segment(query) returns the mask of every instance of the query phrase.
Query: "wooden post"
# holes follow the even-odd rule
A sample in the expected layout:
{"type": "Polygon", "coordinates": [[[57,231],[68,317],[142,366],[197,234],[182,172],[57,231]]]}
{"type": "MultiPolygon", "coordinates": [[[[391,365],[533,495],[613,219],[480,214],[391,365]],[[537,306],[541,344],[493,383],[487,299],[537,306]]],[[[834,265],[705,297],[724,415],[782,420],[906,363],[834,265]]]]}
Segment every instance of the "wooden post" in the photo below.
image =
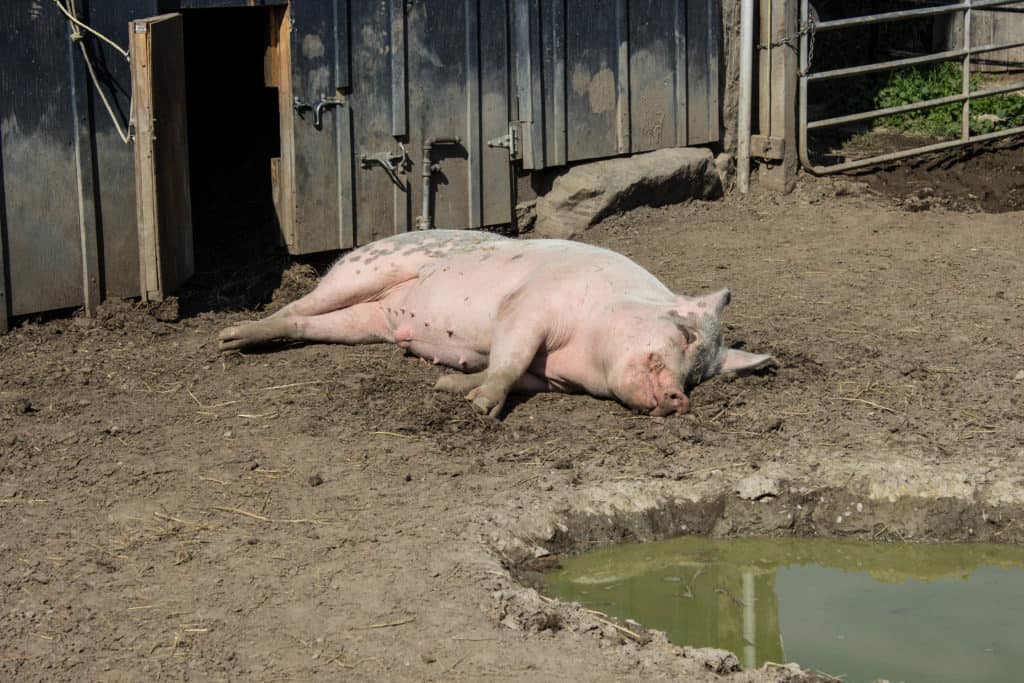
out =
{"type": "Polygon", "coordinates": [[[753,136],[751,154],[768,160],[761,168],[760,181],[766,189],[784,193],[791,192],[795,185],[798,168],[797,127],[796,119],[799,75],[798,0],[770,0],[770,16],[762,15],[762,22],[770,21],[770,47],[765,48],[769,53],[770,65],[768,83],[761,83],[760,98],[764,101],[767,97],[769,120],[760,120],[760,135],[753,136]]]}

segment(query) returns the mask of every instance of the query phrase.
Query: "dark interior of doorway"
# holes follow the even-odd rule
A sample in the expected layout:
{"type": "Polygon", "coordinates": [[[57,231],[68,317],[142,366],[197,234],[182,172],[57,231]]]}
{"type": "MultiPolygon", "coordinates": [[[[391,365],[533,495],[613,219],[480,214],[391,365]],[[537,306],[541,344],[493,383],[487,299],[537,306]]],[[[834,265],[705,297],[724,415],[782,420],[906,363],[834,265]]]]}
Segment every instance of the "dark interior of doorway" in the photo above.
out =
{"type": "Polygon", "coordinates": [[[266,85],[265,60],[271,27],[280,18],[271,7],[235,7],[183,10],[189,146],[188,150],[196,272],[182,296],[183,314],[212,310],[248,309],[267,303],[288,262],[274,208],[271,159],[280,156],[280,124],[277,89],[266,85]]]}

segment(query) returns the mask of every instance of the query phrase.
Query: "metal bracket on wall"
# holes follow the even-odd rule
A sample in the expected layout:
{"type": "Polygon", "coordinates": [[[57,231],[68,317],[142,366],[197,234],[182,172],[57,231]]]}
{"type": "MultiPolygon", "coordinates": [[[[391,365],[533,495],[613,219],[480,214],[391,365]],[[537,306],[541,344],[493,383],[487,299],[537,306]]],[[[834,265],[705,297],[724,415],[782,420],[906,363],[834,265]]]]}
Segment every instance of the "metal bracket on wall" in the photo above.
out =
{"type": "Polygon", "coordinates": [[[360,155],[360,164],[363,169],[370,169],[377,165],[383,168],[393,183],[403,190],[406,190],[406,185],[399,176],[404,174],[413,166],[404,143],[399,142],[401,153],[381,152],[360,155]]]}
{"type": "Polygon", "coordinates": [[[518,159],[517,134],[515,124],[510,123],[508,131],[506,135],[488,140],[488,147],[495,148],[507,148],[510,160],[518,159]]]}

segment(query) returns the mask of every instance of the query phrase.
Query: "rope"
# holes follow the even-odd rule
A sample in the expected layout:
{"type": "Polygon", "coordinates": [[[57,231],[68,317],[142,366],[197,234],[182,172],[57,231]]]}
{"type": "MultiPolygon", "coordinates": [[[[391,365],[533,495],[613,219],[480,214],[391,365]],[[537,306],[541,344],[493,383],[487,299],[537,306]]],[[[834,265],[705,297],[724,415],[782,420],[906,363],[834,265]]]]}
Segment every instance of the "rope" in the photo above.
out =
{"type": "Polygon", "coordinates": [[[84,41],[84,37],[79,29],[83,29],[114,47],[125,59],[130,61],[129,53],[107,37],[80,21],[77,16],[77,9],[73,0],[67,0],[68,6],[64,5],[60,0],[51,0],[68,19],[72,26],[71,41],[79,46],[91,80],[120,138],[124,144],[130,144],[132,137],[131,129],[132,125],[131,117],[134,110],[134,93],[130,96],[129,109],[129,119],[127,127],[123,128],[121,123],[100,83],[84,41]]]}
{"type": "MultiPolygon", "coordinates": [[[[116,50],[127,60],[129,57],[129,52],[121,47],[111,39],[90,27],[78,19],[76,10],[72,0],[68,0],[71,8],[71,12],[60,0],[51,0],[69,20],[69,21],[77,27],[83,29],[111,45],[116,50]]],[[[79,40],[82,38],[79,33],[79,40]]]]}

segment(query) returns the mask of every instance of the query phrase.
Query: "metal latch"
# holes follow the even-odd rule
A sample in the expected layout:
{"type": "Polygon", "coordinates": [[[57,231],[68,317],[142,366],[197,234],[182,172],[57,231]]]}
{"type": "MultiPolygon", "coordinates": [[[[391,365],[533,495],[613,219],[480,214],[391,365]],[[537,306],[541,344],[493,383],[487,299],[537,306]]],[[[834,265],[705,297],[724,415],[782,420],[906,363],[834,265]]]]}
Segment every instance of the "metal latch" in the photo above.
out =
{"type": "Polygon", "coordinates": [[[325,109],[344,105],[344,100],[340,97],[327,97],[322,95],[319,101],[314,105],[304,102],[297,96],[293,96],[293,108],[301,119],[305,111],[312,111],[314,115],[313,120],[314,127],[319,130],[322,126],[323,118],[323,114],[325,109]]]}
{"type": "Polygon", "coordinates": [[[362,168],[369,169],[376,165],[381,166],[395,184],[405,190],[405,184],[398,174],[404,175],[412,166],[412,162],[403,143],[399,141],[400,153],[380,152],[368,154],[364,153],[360,155],[360,164],[362,168]]]}
{"type": "Polygon", "coordinates": [[[507,134],[506,135],[488,140],[488,147],[495,148],[506,148],[509,152],[510,159],[514,159],[518,158],[517,136],[516,127],[514,123],[510,123],[507,134]]]}

